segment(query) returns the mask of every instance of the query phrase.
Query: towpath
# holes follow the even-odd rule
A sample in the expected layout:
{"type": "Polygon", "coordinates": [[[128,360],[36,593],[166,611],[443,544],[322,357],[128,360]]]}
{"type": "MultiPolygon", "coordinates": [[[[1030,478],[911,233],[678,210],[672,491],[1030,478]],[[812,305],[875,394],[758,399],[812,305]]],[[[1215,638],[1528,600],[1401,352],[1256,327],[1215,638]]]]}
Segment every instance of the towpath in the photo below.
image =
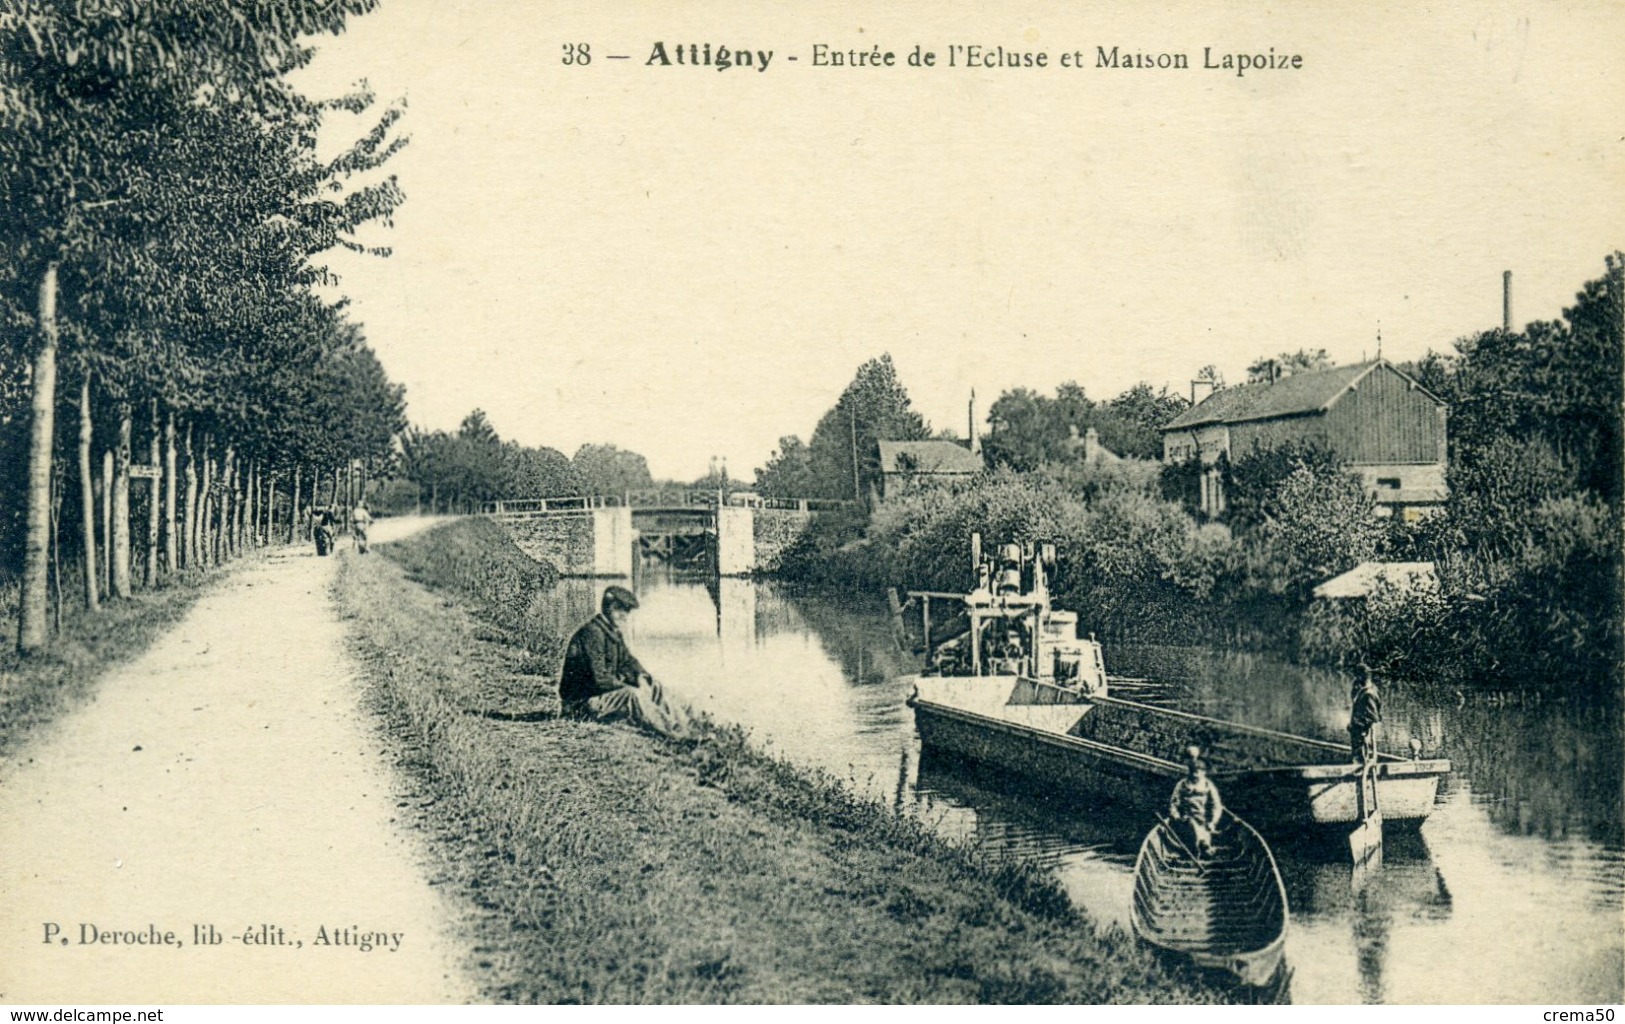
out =
{"type": "MultiPolygon", "coordinates": [[[[396,817],[396,789],[360,693],[328,587],[338,563],[299,546],[243,564],[142,657],[104,678],[95,701],[24,744],[0,772],[0,1003],[461,1003],[473,996],[463,977],[451,913],[425,879],[423,851],[396,817]]],[[[411,531],[420,522],[385,520],[374,529],[382,540],[411,531]]]]}

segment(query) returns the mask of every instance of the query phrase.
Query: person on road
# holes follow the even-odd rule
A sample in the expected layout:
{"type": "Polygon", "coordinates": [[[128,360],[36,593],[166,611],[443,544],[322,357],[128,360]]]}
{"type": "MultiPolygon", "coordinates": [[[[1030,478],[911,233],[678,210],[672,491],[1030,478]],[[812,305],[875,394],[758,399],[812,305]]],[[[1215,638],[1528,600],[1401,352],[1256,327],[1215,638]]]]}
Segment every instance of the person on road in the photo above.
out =
{"type": "Polygon", "coordinates": [[[361,554],[366,554],[368,549],[368,531],[372,522],[372,518],[364,502],[358,502],[352,513],[352,526],[357,551],[361,554]]]}
{"type": "Polygon", "coordinates": [[[315,507],[312,511],[312,533],[315,544],[317,556],[324,556],[328,555],[334,543],[335,533],[332,514],[326,507],[315,507]]]}
{"type": "Polygon", "coordinates": [[[1193,745],[1186,750],[1186,774],[1176,785],[1170,798],[1169,817],[1175,828],[1186,839],[1192,851],[1200,858],[1211,857],[1213,850],[1213,836],[1218,827],[1223,811],[1223,805],[1217,787],[1207,775],[1200,748],[1193,745]]]}
{"type": "Polygon", "coordinates": [[[1375,728],[1382,720],[1380,695],[1371,673],[1367,668],[1362,683],[1354,690],[1350,719],[1347,729],[1350,739],[1351,754],[1355,764],[1363,766],[1375,762],[1375,728]]]}
{"type": "Polygon", "coordinates": [[[639,601],[631,591],[619,586],[609,586],[601,598],[601,612],[578,629],[568,643],[560,675],[559,692],[566,716],[606,722],[625,721],[665,737],[682,738],[690,733],[686,713],[666,700],[664,692],[628,649],[621,630],[639,601]]]}

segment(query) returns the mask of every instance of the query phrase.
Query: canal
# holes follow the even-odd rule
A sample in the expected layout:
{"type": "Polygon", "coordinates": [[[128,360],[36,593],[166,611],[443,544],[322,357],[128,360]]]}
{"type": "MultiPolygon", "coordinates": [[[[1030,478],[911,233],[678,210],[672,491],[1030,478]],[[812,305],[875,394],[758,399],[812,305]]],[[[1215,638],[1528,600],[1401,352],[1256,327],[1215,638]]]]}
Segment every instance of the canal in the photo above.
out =
{"type": "MultiPolygon", "coordinates": [[[[1450,757],[1455,769],[1421,833],[1388,840],[1381,873],[1356,893],[1346,854],[1275,844],[1293,915],[1287,950],[1297,1003],[1619,1003],[1625,996],[1625,854],[1622,850],[1622,716],[1618,706],[1601,707],[1552,695],[1429,693],[1395,685],[1386,688],[1383,747],[1403,752],[1413,738],[1427,756],[1450,757]]],[[[798,764],[820,769],[946,835],[1052,866],[1073,900],[1098,921],[1127,926],[1134,854],[1151,823],[1080,793],[1057,792],[922,753],[907,700],[913,663],[895,647],[882,605],[864,609],[790,594],[769,582],[677,578],[652,571],[634,581],[642,603],[627,631],[634,652],[675,694],[719,719],[745,725],[759,745],[798,764]]],[[[1191,649],[1120,646],[1105,652],[1110,673],[1158,681],[1130,686],[1121,695],[1343,742],[1349,679],[1334,673],[1300,668],[1263,656],[1191,649]]],[[[604,584],[577,579],[561,583],[560,631],[591,614],[604,584]]]]}

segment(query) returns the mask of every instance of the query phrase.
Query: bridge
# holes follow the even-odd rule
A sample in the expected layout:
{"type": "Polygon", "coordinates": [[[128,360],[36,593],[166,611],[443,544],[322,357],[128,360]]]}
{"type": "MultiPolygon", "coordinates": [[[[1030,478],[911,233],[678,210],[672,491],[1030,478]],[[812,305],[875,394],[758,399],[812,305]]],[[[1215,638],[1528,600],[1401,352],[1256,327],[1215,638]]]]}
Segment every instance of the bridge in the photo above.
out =
{"type": "Polygon", "coordinates": [[[816,514],[851,506],[851,502],[811,499],[763,498],[752,493],[689,489],[634,491],[621,494],[502,500],[486,503],[482,512],[505,526],[520,548],[535,558],[552,562],[567,576],[628,576],[636,562],[663,564],[679,569],[707,571],[720,576],[746,575],[773,567],[781,551],[801,535],[816,514]]]}

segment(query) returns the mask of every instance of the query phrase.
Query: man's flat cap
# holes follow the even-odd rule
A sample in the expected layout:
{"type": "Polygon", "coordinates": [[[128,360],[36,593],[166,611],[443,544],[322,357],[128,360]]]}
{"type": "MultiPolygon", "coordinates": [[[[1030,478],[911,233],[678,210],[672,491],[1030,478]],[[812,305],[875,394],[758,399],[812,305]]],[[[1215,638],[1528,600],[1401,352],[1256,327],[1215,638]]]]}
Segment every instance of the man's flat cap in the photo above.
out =
{"type": "Polygon", "coordinates": [[[602,606],[605,611],[612,607],[618,607],[626,611],[631,611],[638,608],[639,604],[635,594],[628,589],[617,585],[611,585],[604,591],[602,599],[602,606]]]}

